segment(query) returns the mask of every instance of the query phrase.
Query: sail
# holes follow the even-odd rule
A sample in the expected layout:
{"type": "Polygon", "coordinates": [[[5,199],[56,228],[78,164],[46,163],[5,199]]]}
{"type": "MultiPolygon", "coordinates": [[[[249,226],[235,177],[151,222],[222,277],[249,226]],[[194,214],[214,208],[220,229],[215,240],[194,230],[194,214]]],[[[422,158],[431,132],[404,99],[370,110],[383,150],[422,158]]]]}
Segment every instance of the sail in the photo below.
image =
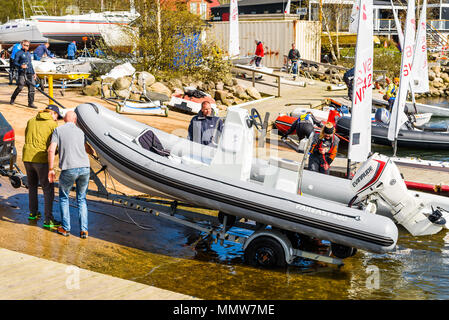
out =
{"type": "Polygon", "coordinates": [[[357,34],[358,34],[356,48],[354,78],[354,88],[352,100],[350,141],[348,153],[348,158],[353,161],[360,162],[366,160],[371,150],[371,116],[372,100],[373,78],[373,0],[359,0],[360,8],[359,12],[357,34]]]}
{"type": "Polygon", "coordinates": [[[426,18],[427,0],[424,0],[423,3],[419,21],[415,47],[415,54],[413,62],[413,68],[411,85],[414,92],[417,93],[422,93],[429,92],[429,84],[427,56],[426,18]]]}
{"type": "Polygon", "coordinates": [[[416,26],[415,15],[415,4],[414,0],[409,0],[407,10],[406,24],[402,54],[401,65],[400,81],[398,93],[393,106],[389,125],[388,138],[390,141],[394,141],[397,137],[400,127],[407,121],[407,117],[404,112],[404,109],[410,83],[412,76],[412,65],[414,53],[415,31],[416,26]]]}
{"type": "Polygon", "coordinates": [[[397,13],[394,7],[394,5],[392,0],[390,0],[393,12],[395,23],[397,29],[399,41],[399,44],[402,50],[403,47],[404,37],[401,25],[399,21],[397,13]]]}
{"type": "Polygon", "coordinates": [[[287,4],[284,11],[284,14],[290,14],[291,0],[288,0],[287,4]]]}
{"type": "Polygon", "coordinates": [[[238,0],[231,0],[230,5],[230,13],[229,24],[230,28],[229,43],[229,56],[231,57],[238,56],[240,53],[239,42],[239,32],[238,9],[238,0]]]}
{"type": "Polygon", "coordinates": [[[351,13],[350,20],[349,33],[357,33],[358,25],[359,12],[360,4],[360,0],[354,0],[354,2],[351,13]]]}

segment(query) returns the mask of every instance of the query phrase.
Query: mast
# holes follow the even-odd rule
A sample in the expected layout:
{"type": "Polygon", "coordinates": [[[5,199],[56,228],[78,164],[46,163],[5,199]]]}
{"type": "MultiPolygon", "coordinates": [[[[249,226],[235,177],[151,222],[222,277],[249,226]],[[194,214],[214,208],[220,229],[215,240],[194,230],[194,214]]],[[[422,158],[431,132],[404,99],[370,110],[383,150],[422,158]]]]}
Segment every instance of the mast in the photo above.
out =
{"type": "Polygon", "coordinates": [[[22,4],[23,18],[26,19],[26,15],[25,10],[24,0],[22,0],[22,4]]]}

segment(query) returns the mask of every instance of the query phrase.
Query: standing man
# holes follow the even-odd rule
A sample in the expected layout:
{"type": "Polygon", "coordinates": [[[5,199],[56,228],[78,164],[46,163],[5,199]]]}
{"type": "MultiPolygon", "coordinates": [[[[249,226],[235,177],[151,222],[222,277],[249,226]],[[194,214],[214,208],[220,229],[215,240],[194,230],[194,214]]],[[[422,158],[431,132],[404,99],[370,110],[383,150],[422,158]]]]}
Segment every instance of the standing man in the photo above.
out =
{"type": "Polygon", "coordinates": [[[223,129],[223,123],[221,119],[213,115],[213,111],[211,105],[207,100],[202,103],[202,108],[198,115],[194,116],[191,121],[188,130],[188,139],[195,142],[205,145],[209,145],[216,146],[218,142],[218,139],[223,129]]]}
{"type": "Polygon", "coordinates": [[[44,227],[51,228],[60,225],[60,222],[56,221],[53,216],[54,184],[49,182],[48,177],[48,158],[47,149],[50,143],[51,136],[57,125],[57,119],[61,118],[58,106],[53,105],[49,105],[45,110],[41,111],[34,117],[28,121],[25,131],[25,143],[23,149],[23,160],[25,167],[28,181],[29,203],[29,220],[35,220],[39,219],[41,215],[38,210],[38,185],[40,184],[43,190],[44,196],[44,208],[45,216],[44,227]]]}
{"type": "Polygon", "coordinates": [[[255,40],[256,45],[255,58],[255,63],[256,67],[259,67],[261,63],[262,58],[264,57],[264,50],[262,42],[258,40],[255,40]]]}
{"type": "Polygon", "coordinates": [[[289,52],[288,55],[288,60],[290,60],[292,64],[292,67],[293,79],[296,80],[296,77],[298,73],[298,61],[300,58],[300,54],[298,50],[296,48],[295,43],[292,43],[292,47],[289,52]]]}
{"type": "Polygon", "coordinates": [[[335,134],[335,127],[331,122],[327,122],[323,127],[320,133],[315,134],[310,151],[309,163],[308,168],[309,170],[318,172],[326,174],[330,174],[330,166],[336,156],[339,142],[339,138],[335,134]]]}
{"type": "Polygon", "coordinates": [[[387,86],[386,93],[386,97],[389,105],[388,106],[388,110],[391,114],[392,111],[399,87],[399,83],[400,79],[397,77],[396,76],[393,80],[393,83],[391,83],[387,86]]]}
{"type": "Polygon", "coordinates": [[[18,51],[20,51],[22,48],[22,43],[17,43],[13,46],[12,51],[10,56],[9,81],[9,85],[12,85],[15,78],[17,84],[18,81],[17,70],[17,69],[14,63],[15,57],[18,51]]]}
{"type": "Polygon", "coordinates": [[[18,94],[22,91],[26,85],[28,89],[28,107],[33,108],[38,108],[34,105],[35,85],[35,81],[37,77],[33,68],[31,56],[29,49],[30,42],[25,39],[22,43],[22,50],[18,51],[15,57],[14,63],[16,68],[18,68],[19,75],[18,80],[18,85],[11,97],[10,104],[13,105],[18,94]]]}
{"type": "Polygon", "coordinates": [[[72,41],[69,45],[67,51],[67,55],[69,60],[75,60],[76,53],[77,51],[76,41],[72,41]]]}
{"type": "Polygon", "coordinates": [[[54,58],[54,54],[51,53],[48,49],[50,45],[48,42],[47,43],[39,45],[34,51],[34,60],[39,61],[41,60],[43,56],[48,56],[46,57],[54,58]]]}
{"type": "Polygon", "coordinates": [[[353,94],[353,85],[355,74],[355,67],[352,68],[346,71],[343,77],[343,79],[348,89],[348,97],[352,102],[353,94]]]}
{"type": "Polygon", "coordinates": [[[65,124],[55,129],[51,138],[51,142],[48,151],[48,160],[49,164],[48,175],[48,180],[52,183],[56,180],[55,172],[53,168],[56,149],[59,148],[59,166],[62,171],[59,178],[59,198],[60,210],[62,218],[62,225],[56,231],[63,236],[69,236],[71,228],[70,223],[69,195],[74,183],[76,184],[76,196],[80,226],[80,237],[84,239],[88,238],[88,213],[86,199],[86,195],[88,187],[90,174],[90,164],[88,154],[93,154],[93,150],[87,145],[83,131],[76,125],[77,117],[74,111],[68,111],[64,118],[65,124]]]}

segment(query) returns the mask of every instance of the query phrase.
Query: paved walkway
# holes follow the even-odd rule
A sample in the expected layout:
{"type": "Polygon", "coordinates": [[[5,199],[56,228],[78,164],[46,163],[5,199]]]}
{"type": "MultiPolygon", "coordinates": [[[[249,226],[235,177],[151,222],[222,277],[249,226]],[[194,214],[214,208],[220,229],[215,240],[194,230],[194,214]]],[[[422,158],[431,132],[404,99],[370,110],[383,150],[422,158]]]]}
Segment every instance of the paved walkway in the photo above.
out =
{"type": "Polygon", "coordinates": [[[41,299],[48,300],[77,299],[89,300],[93,299],[100,300],[130,299],[137,300],[189,300],[195,298],[166,290],[134,282],[79,268],[4,249],[0,249],[0,300],[32,300],[41,299]]]}

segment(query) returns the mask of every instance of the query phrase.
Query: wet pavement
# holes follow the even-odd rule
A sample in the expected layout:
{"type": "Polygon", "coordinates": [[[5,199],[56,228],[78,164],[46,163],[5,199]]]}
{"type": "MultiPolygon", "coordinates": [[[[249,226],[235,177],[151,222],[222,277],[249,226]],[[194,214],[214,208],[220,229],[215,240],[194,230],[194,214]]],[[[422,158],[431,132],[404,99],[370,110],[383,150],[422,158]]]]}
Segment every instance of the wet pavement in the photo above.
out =
{"type": "MultiPolygon", "coordinates": [[[[13,189],[5,178],[0,178],[0,247],[110,275],[150,285],[203,299],[429,299],[449,299],[449,238],[444,230],[435,236],[414,238],[401,231],[398,248],[395,252],[381,255],[359,251],[354,257],[346,259],[343,268],[299,260],[295,266],[276,270],[267,270],[250,267],[244,264],[240,245],[227,243],[222,247],[217,243],[208,244],[201,242],[194,249],[192,245],[201,235],[196,231],[143,213],[117,207],[98,201],[89,201],[89,238],[85,240],[78,238],[79,227],[75,208],[71,207],[72,217],[71,237],[66,238],[42,228],[42,220],[30,223],[27,218],[27,189],[13,189]],[[133,224],[127,215],[141,226],[133,224]]],[[[57,202],[54,211],[58,216],[57,202]]]]}

